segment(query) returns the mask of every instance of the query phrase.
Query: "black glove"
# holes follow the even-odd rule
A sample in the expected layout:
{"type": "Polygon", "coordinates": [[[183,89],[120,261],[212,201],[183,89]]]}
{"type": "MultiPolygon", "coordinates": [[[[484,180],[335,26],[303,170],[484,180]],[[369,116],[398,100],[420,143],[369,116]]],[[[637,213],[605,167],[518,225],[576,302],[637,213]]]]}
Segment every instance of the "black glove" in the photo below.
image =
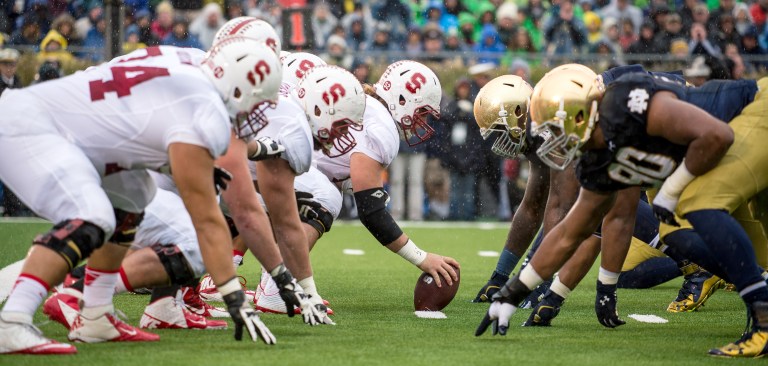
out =
{"type": "Polygon", "coordinates": [[[322,209],[322,205],[314,200],[314,196],[310,193],[306,192],[295,191],[296,198],[299,211],[308,219],[317,219],[319,216],[317,211],[322,209]]]}
{"type": "Polygon", "coordinates": [[[272,345],[276,343],[276,338],[261,320],[255,310],[249,304],[246,300],[245,294],[243,290],[238,290],[223,296],[223,298],[235,326],[235,339],[239,341],[242,340],[243,330],[244,326],[254,342],[260,339],[265,343],[272,345]]]}
{"type": "Polygon", "coordinates": [[[679,223],[675,220],[675,214],[671,211],[665,208],[655,204],[652,207],[654,215],[659,221],[668,225],[679,227],[679,223]]]}
{"type": "Polygon", "coordinates": [[[263,136],[249,142],[249,152],[248,159],[252,161],[259,161],[274,158],[278,158],[285,151],[285,147],[280,144],[276,141],[269,137],[263,136]]]}
{"type": "Polygon", "coordinates": [[[595,311],[599,322],[604,326],[610,328],[615,328],[626,323],[619,318],[618,312],[616,307],[617,303],[616,284],[610,285],[604,285],[598,279],[597,283],[596,292],[595,311]]]}
{"type": "Polygon", "coordinates": [[[228,185],[228,183],[232,180],[232,176],[229,172],[222,168],[214,166],[214,173],[213,175],[214,185],[217,194],[226,189],[228,185]]]}
{"type": "Polygon", "coordinates": [[[280,264],[281,270],[277,275],[272,277],[279,289],[279,294],[285,303],[288,317],[294,317],[296,308],[300,309],[303,319],[305,323],[313,326],[323,322],[323,317],[317,308],[314,307],[309,298],[298,285],[296,280],[284,265],[280,264]]]}

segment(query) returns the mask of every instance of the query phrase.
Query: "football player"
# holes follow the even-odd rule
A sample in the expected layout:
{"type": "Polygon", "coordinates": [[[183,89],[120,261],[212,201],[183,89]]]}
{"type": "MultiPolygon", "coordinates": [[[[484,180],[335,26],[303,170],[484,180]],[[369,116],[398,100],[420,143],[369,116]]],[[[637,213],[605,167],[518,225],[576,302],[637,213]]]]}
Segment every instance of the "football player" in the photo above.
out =
{"type": "MultiPolygon", "coordinates": [[[[540,118],[538,128],[545,129],[561,142],[547,152],[555,158],[575,156],[581,152],[577,172],[582,188],[578,200],[565,219],[546,236],[539,251],[525,269],[502,287],[476,332],[479,336],[490,326],[502,334],[506,333],[509,318],[516,310],[515,305],[544,277],[549,277],[583,238],[599,225],[604,215],[617,211],[634,215],[640,187],[662,186],[653,202],[655,215],[663,222],[675,224],[673,211],[691,222],[720,268],[735,285],[749,310],[752,326],[739,341],[708,352],[712,355],[734,357],[758,357],[764,354],[768,337],[768,291],[747,235],[730,214],[750,198],[768,186],[768,177],[763,174],[768,166],[768,153],[753,144],[767,135],[768,130],[759,123],[765,110],[765,96],[754,81],[744,81],[739,88],[724,88],[728,93],[719,93],[707,111],[685,102],[691,93],[682,84],[654,78],[645,74],[627,74],[603,91],[598,84],[585,87],[569,77],[551,79],[551,83],[539,84],[547,93],[538,99],[551,114],[540,118]],[[732,119],[730,126],[722,122],[732,119]]],[[[624,220],[603,221],[603,235],[612,237],[609,243],[628,243],[631,222],[624,220]]],[[[768,86],[768,78],[758,83],[768,86]]]]}
{"type": "Polygon", "coordinates": [[[0,353],[58,354],[77,352],[75,347],[45,338],[32,323],[32,315],[52,285],[60,283],[68,271],[83,259],[88,259],[83,307],[68,336],[72,340],[90,342],[113,341],[155,341],[159,336],[140,331],[120,321],[113,313],[112,297],[121,261],[143,211],[155,194],[155,186],[145,169],[157,170],[168,165],[175,172],[174,179],[194,225],[206,264],[224,297],[236,327],[235,338],[240,339],[245,326],[254,341],[258,338],[274,344],[274,337],[246,301],[228,257],[230,243],[224,218],[218,209],[213,184],[214,160],[228,149],[232,126],[238,138],[250,138],[253,111],[267,107],[277,99],[277,88],[265,88],[265,80],[281,72],[275,54],[262,52],[261,43],[240,37],[225,39],[203,58],[189,50],[170,47],[148,48],[64,78],[17,91],[7,91],[1,98],[0,148],[5,158],[0,160],[0,177],[37,214],[55,223],[51,231],[36,238],[13,290],[0,313],[0,353]]]}

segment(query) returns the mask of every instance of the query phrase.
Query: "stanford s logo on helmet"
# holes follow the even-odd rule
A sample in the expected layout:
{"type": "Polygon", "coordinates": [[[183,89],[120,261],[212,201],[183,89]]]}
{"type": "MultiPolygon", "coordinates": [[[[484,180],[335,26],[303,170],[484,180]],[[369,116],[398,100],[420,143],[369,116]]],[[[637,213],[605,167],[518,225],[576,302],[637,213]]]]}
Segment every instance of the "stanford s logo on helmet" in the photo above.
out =
{"type": "Polygon", "coordinates": [[[326,62],[317,56],[306,52],[296,52],[288,55],[282,59],[283,70],[284,70],[282,83],[290,84],[290,87],[294,87],[298,84],[300,79],[311,69],[316,66],[326,65],[326,62]]]}
{"type": "Polygon", "coordinates": [[[231,36],[223,38],[211,47],[201,64],[201,69],[215,87],[224,102],[236,133],[239,138],[248,139],[252,138],[269,123],[264,115],[264,110],[273,106],[276,102],[282,74],[282,69],[277,56],[267,45],[254,39],[238,36],[231,36]]]}
{"type": "Polygon", "coordinates": [[[434,131],[427,121],[428,115],[438,119],[440,115],[440,103],[442,95],[441,83],[433,71],[424,65],[414,61],[400,61],[389,65],[379,80],[374,86],[377,94],[386,103],[387,107],[398,127],[402,139],[412,146],[423,142],[430,138],[434,131]]]}

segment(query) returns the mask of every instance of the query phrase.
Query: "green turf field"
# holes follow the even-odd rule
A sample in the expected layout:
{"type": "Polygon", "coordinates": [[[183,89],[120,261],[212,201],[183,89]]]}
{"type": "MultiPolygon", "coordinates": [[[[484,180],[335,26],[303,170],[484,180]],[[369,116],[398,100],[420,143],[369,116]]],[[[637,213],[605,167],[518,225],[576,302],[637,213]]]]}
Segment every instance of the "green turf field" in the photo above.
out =
{"type": "MultiPolygon", "coordinates": [[[[461,288],[455,300],[445,311],[448,320],[419,320],[413,315],[412,294],[419,271],[382,247],[360,225],[337,225],[319,243],[312,255],[316,281],[321,294],[331,302],[337,326],[310,327],[286,316],[266,315],[262,317],[279,341],[275,346],[232,340],[232,330],[204,331],[167,330],[158,332],[161,342],[138,344],[115,343],[78,345],[79,354],[72,356],[0,356],[0,365],[164,365],[401,365],[639,365],[698,365],[720,363],[738,364],[760,362],[752,360],[721,360],[706,356],[707,349],[736,340],[743,330],[745,313],[736,293],[718,291],[700,312],[673,315],[665,312],[666,306],[675,297],[682,278],[650,290],[619,290],[619,311],[628,324],[616,329],[605,329],[596,321],[593,309],[595,270],[574,293],[551,328],[511,328],[507,337],[473,337],[474,331],[488,306],[469,302],[495,266],[496,259],[477,256],[480,250],[500,250],[507,229],[484,229],[463,227],[407,228],[407,232],[421,248],[456,258],[462,265],[461,288]],[[657,315],[669,320],[668,324],[646,324],[625,317],[632,313],[657,315]],[[344,248],[365,250],[364,256],[352,256],[341,254],[344,248]]],[[[34,234],[48,228],[45,224],[1,223],[0,228],[1,268],[23,257],[34,234]]],[[[116,297],[116,306],[129,317],[129,324],[137,324],[149,296],[127,294],[116,297]]],[[[248,279],[251,289],[258,283],[256,262],[250,254],[240,272],[248,279]]],[[[66,330],[57,323],[47,323],[39,327],[49,336],[61,341],[66,341],[66,330]]],[[[511,320],[513,324],[522,324],[530,310],[520,310],[511,320]]],[[[43,323],[46,319],[38,313],[36,321],[43,323]]]]}

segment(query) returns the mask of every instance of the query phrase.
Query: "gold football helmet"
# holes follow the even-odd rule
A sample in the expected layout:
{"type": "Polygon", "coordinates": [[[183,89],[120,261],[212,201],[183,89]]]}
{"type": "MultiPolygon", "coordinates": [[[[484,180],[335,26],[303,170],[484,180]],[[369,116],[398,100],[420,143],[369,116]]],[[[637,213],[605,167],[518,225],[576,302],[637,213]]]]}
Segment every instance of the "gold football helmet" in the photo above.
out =
{"type": "Polygon", "coordinates": [[[541,137],[545,140],[537,150],[537,154],[541,160],[553,169],[564,170],[579,153],[579,149],[590,137],[597,119],[597,103],[604,89],[596,74],[590,69],[584,66],[576,64],[567,64],[554,69],[547,73],[539,82],[534,89],[531,99],[531,133],[541,137]]]}
{"type": "Polygon", "coordinates": [[[496,78],[487,83],[479,92],[474,103],[474,116],[484,140],[496,132],[498,136],[492,147],[493,152],[503,157],[514,158],[520,153],[524,145],[525,125],[528,114],[528,105],[533,88],[519,76],[511,75],[504,75],[496,78]]]}

